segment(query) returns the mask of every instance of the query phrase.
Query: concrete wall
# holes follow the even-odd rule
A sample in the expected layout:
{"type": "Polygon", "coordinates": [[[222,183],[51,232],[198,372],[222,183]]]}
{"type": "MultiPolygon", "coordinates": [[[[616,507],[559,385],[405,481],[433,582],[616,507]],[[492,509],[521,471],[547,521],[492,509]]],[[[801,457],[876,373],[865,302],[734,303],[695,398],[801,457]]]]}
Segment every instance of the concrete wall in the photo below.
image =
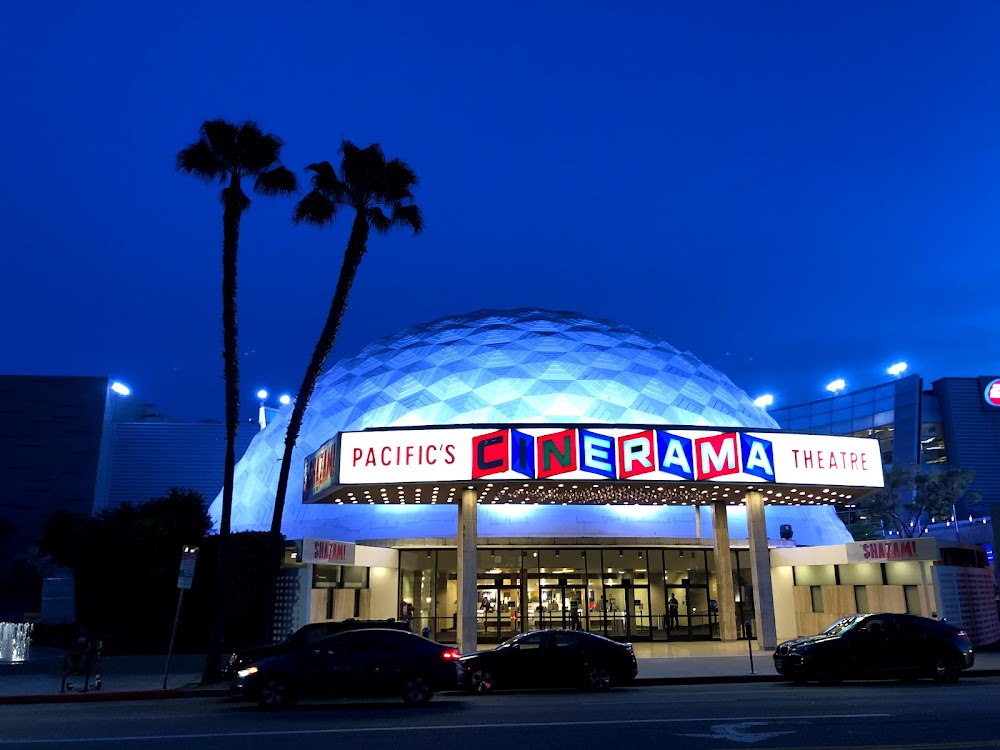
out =
{"type": "Polygon", "coordinates": [[[774,606],[776,631],[779,642],[797,637],[800,633],[797,625],[794,602],[794,590],[792,568],[788,567],[772,568],[773,608],[774,606]]]}
{"type": "Polygon", "coordinates": [[[375,619],[400,618],[398,599],[398,567],[371,567],[370,572],[370,579],[369,583],[371,596],[370,605],[370,618],[375,619]]]}

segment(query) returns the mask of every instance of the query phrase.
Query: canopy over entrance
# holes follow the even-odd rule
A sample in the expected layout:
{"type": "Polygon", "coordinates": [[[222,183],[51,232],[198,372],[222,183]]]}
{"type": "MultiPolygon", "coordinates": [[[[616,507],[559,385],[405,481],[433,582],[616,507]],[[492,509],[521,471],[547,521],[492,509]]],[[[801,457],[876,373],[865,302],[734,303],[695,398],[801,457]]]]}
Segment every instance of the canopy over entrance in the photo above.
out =
{"type": "Polygon", "coordinates": [[[304,461],[303,503],[442,504],[459,502],[463,491],[475,490],[479,504],[695,504],[717,502],[740,503],[750,491],[760,492],[766,503],[792,505],[832,503],[857,497],[884,486],[879,441],[865,438],[823,436],[754,429],[716,429],[631,425],[560,426],[521,424],[422,428],[391,428],[339,433],[304,461]]]}

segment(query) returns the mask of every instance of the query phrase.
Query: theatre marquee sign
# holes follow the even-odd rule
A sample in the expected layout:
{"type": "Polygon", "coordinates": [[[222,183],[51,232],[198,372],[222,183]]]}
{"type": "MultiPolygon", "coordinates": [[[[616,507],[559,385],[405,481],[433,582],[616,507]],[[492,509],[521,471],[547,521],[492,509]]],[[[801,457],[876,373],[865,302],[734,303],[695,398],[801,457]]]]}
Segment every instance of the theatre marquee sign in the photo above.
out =
{"type": "Polygon", "coordinates": [[[545,481],[581,480],[795,485],[832,487],[875,488],[884,486],[878,441],[871,439],[735,430],[677,429],[602,426],[561,428],[512,426],[503,428],[462,428],[393,429],[343,433],[306,460],[304,500],[314,502],[332,486],[514,481],[527,479],[545,481]]]}

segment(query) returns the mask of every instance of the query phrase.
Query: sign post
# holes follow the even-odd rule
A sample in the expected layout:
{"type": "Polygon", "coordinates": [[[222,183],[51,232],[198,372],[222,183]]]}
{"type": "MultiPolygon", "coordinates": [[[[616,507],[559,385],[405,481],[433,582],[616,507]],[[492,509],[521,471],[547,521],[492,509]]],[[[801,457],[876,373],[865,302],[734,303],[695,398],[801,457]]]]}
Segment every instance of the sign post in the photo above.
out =
{"type": "Polygon", "coordinates": [[[752,640],[752,620],[746,620],[743,624],[744,635],[748,643],[748,649],[750,664],[750,670],[751,674],[755,674],[753,661],[752,640]]]}
{"type": "Polygon", "coordinates": [[[169,668],[176,636],[184,593],[191,588],[198,552],[198,547],[184,546],[182,550],[182,555],[177,585],[179,591],[177,605],[168,650],[163,682],[163,690],[167,688],[169,668]]]}

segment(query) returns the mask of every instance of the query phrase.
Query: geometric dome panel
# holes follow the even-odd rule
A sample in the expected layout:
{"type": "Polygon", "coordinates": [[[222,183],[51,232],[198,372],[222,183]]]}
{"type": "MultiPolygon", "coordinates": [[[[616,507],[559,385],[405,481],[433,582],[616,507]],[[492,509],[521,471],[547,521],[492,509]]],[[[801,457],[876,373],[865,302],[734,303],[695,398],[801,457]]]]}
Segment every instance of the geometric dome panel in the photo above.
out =
{"type": "MultiPolygon", "coordinates": [[[[501,423],[600,423],[778,428],[777,423],[724,375],[659,338],[607,320],[592,319],[573,312],[521,309],[481,311],[438,319],[371,343],[355,356],[338,361],[319,377],[294,453],[282,529],[287,537],[320,536],[342,508],[332,505],[302,505],[300,484],[304,458],[340,432],[370,428],[501,423]]],[[[290,407],[284,407],[267,427],[256,436],[236,468],[232,529],[237,530],[269,528],[290,407]]],[[[210,511],[217,525],[222,496],[213,503],[210,511]]]]}

